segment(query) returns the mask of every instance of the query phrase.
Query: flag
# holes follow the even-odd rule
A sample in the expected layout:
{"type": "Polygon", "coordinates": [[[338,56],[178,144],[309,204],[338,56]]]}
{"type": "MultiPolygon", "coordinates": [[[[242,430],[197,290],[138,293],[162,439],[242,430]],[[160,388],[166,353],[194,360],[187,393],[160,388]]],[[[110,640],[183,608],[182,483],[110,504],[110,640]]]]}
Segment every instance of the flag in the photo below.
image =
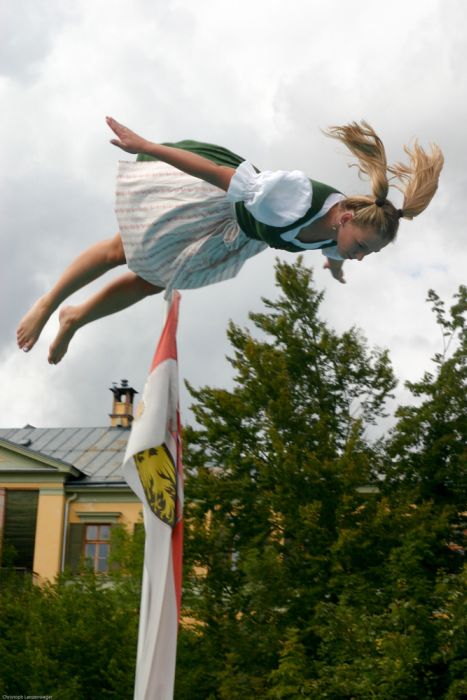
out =
{"type": "Polygon", "coordinates": [[[183,473],[181,455],[181,437],[178,398],[178,376],[176,335],[180,294],[174,291],[152,365],[132,427],[126,450],[123,472],[126,480],[143,504],[144,525],[146,533],[134,700],[173,700],[178,622],[180,617],[183,528],[183,473]]]}

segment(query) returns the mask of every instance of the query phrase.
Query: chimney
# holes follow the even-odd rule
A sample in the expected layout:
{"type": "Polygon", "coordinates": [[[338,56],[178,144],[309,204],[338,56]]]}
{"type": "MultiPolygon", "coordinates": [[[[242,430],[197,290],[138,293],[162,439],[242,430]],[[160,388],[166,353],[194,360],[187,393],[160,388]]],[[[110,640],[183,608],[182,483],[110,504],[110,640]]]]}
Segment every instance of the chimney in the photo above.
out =
{"type": "Polygon", "coordinates": [[[133,405],[134,395],[138,392],[128,385],[128,381],[125,379],[121,379],[121,386],[117,386],[114,382],[110,390],[113,394],[112,414],[109,414],[111,421],[111,427],[118,427],[129,428],[133,419],[133,405]]]}

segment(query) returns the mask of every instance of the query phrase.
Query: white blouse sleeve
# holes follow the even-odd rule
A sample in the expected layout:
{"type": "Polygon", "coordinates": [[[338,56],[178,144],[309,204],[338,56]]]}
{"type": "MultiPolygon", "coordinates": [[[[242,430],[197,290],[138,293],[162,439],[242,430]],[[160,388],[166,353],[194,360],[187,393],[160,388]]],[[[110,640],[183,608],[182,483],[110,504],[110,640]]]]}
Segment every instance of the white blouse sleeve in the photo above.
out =
{"type": "Polygon", "coordinates": [[[243,201],[246,207],[259,222],[274,226],[286,226],[300,219],[311,206],[312,192],[311,182],[302,171],[265,171],[257,173],[250,162],[245,161],[240,164],[232,178],[227,193],[227,200],[234,202],[243,201]]]}

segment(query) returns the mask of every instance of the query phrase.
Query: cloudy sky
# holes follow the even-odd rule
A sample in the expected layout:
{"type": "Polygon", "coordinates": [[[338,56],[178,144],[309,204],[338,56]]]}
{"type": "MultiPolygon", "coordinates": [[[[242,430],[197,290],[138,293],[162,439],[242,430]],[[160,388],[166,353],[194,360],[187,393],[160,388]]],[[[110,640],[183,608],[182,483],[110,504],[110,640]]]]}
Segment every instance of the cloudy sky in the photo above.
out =
{"type": "MultiPolygon", "coordinates": [[[[104,118],[108,113],[155,142],[191,138],[219,143],[245,156],[264,169],[299,169],[348,193],[366,191],[340,145],[323,137],[320,128],[365,117],[378,131],[386,144],[389,161],[402,158],[402,144],[417,136],[423,144],[438,142],[447,157],[438,193],[427,211],[414,222],[403,222],[397,243],[364,261],[346,263],[347,286],[337,284],[322,268],[322,254],[308,252],[305,262],[314,267],[317,284],[326,292],[322,313],[337,330],[359,325],[372,345],[388,347],[400,383],[396,400],[409,400],[402,382],[419,377],[441,345],[441,338],[425,300],[429,287],[448,300],[464,280],[467,260],[465,223],[467,90],[467,4],[462,0],[394,0],[389,4],[372,0],[238,0],[234,3],[223,0],[79,0],[17,0],[0,8],[0,122],[1,300],[0,339],[1,427],[107,425],[112,382],[125,378],[141,392],[164,315],[163,299],[154,297],[126,311],[82,329],[71,344],[69,353],[57,367],[47,365],[47,348],[57,329],[56,314],[50,321],[33,351],[27,355],[15,348],[16,324],[36,298],[45,292],[69,260],[90,244],[115,233],[114,186],[117,159],[128,157],[111,146],[104,118]]],[[[274,253],[268,251],[248,261],[236,280],[183,294],[179,332],[180,374],[195,385],[232,385],[225,332],[229,318],[244,326],[249,311],[261,309],[261,296],[274,297],[274,253]]],[[[184,390],[181,401],[185,420],[189,421],[189,398],[184,390]]],[[[80,302],[96,285],[73,297],[80,302]]]]}

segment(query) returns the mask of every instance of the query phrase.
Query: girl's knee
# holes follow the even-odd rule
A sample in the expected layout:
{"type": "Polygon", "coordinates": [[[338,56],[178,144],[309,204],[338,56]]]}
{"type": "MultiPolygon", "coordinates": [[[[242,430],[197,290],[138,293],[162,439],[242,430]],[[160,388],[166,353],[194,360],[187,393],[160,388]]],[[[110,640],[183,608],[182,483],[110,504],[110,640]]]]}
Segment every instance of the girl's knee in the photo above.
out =
{"type": "Polygon", "coordinates": [[[156,286],[145,280],[141,278],[138,278],[142,290],[144,290],[145,294],[148,296],[157,294],[163,291],[163,288],[161,287],[156,286]]]}

